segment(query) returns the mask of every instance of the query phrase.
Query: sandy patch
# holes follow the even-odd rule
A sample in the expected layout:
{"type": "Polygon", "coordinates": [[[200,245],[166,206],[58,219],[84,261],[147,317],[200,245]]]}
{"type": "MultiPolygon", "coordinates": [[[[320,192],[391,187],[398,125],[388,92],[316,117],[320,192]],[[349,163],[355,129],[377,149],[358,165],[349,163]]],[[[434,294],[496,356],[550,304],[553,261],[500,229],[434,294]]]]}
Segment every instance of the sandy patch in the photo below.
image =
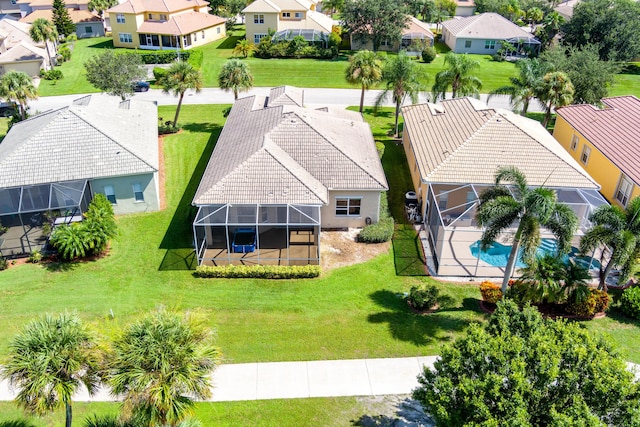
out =
{"type": "Polygon", "coordinates": [[[323,270],[328,270],[364,262],[389,251],[391,243],[389,242],[374,244],[363,243],[357,242],[357,237],[360,231],[358,228],[351,228],[344,231],[322,231],[320,243],[321,251],[321,263],[323,270]]]}

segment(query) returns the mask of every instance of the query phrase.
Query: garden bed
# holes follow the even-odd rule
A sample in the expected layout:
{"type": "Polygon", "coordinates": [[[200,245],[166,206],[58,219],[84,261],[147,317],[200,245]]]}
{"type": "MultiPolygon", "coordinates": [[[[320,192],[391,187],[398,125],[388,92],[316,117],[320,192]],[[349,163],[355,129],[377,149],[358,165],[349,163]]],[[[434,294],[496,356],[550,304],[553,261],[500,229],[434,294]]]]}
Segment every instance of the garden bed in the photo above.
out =
{"type": "MultiPolygon", "coordinates": [[[[596,313],[592,316],[581,316],[569,313],[565,309],[563,304],[536,304],[534,305],[545,318],[553,318],[551,319],[561,318],[573,320],[587,320],[600,319],[606,317],[606,313],[602,312],[596,313]]],[[[480,300],[480,307],[485,313],[492,314],[496,308],[496,304],[480,300]]]]}

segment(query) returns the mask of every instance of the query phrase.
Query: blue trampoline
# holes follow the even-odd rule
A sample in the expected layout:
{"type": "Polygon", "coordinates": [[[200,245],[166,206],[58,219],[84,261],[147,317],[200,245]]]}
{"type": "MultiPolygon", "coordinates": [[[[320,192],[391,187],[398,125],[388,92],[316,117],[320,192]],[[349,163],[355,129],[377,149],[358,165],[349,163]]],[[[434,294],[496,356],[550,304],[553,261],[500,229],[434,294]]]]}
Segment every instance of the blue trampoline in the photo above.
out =
{"type": "Polygon", "coordinates": [[[232,245],[232,253],[250,253],[255,251],[256,245],[256,230],[253,228],[240,228],[235,230],[232,245]]]}

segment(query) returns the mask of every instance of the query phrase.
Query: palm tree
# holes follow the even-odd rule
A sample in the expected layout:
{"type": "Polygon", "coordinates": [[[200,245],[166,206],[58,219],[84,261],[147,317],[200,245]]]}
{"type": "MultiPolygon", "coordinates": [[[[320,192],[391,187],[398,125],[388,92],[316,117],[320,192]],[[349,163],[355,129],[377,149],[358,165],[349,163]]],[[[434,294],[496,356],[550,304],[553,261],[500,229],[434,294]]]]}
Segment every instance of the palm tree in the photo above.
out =
{"type": "Polygon", "coordinates": [[[177,108],[173,123],[174,129],[176,126],[185,92],[189,89],[194,89],[198,93],[201,89],[203,84],[201,71],[194,68],[190,63],[183,61],[178,61],[169,68],[165,77],[162,82],[163,84],[163,93],[173,93],[173,95],[179,97],[177,108]]]}
{"type": "Polygon", "coordinates": [[[89,11],[97,11],[104,25],[104,12],[110,8],[118,4],[118,0],[90,0],[87,6],[89,11]]]}
{"type": "Polygon", "coordinates": [[[54,58],[51,54],[49,47],[49,42],[56,42],[58,38],[58,34],[54,24],[43,18],[37,18],[32,24],[29,33],[32,40],[37,43],[44,42],[47,53],[48,54],[51,67],[55,66],[54,58]]]}
{"type": "Polygon", "coordinates": [[[488,102],[494,95],[509,95],[512,108],[519,111],[521,115],[526,115],[531,100],[535,98],[538,88],[542,83],[543,77],[546,73],[549,67],[547,63],[542,62],[537,58],[533,59],[526,59],[518,60],[515,64],[519,71],[518,77],[510,77],[511,85],[499,87],[490,93],[487,99],[488,102]]]}
{"type": "Polygon", "coordinates": [[[10,385],[18,390],[16,401],[27,410],[39,415],[43,415],[54,410],[63,403],[66,410],[66,427],[70,427],[72,420],[72,397],[81,385],[85,386],[89,393],[93,394],[99,384],[98,365],[93,339],[76,315],[61,314],[57,317],[47,316],[31,321],[11,343],[9,358],[2,369],[2,376],[9,380],[10,385]]]}
{"type": "Polygon", "coordinates": [[[256,50],[255,44],[250,42],[245,38],[238,40],[233,50],[233,54],[239,54],[246,58],[253,52],[256,50]]]}
{"type": "Polygon", "coordinates": [[[545,116],[543,122],[545,129],[550,119],[552,109],[568,105],[573,101],[574,88],[567,74],[563,72],[556,71],[548,73],[544,76],[541,85],[538,86],[537,93],[537,97],[545,104],[546,108],[545,116]]]}
{"type": "Polygon", "coordinates": [[[0,98],[4,98],[10,101],[17,102],[20,108],[21,121],[26,119],[27,101],[39,98],[37,89],[34,85],[32,79],[25,73],[21,71],[11,70],[6,73],[0,80],[0,98]]]}
{"type": "Polygon", "coordinates": [[[213,345],[212,333],[203,321],[192,313],[184,315],[164,310],[159,310],[145,316],[125,329],[121,335],[114,340],[107,367],[108,381],[114,394],[123,396],[126,413],[135,414],[141,425],[176,426],[189,415],[194,404],[193,399],[204,399],[210,396],[210,373],[218,364],[219,352],[213,345]]]}
{"type": "Polygon", "coordinates": [[[593,212],[589,219],[595,225],[585,233],[580,242],[580,249],[583,254],[589,254],[597,248],[601,248],[601,254],[599,274],[599,289],[607,290],[606,280],[613,268],[621,267],[620,283],[624,283],[632,273],[636,270],[640,256],[640,195],[631,200],[624,209],[614,205],[605,205],[600,207],[593,212]],[[608,261],[604,260],[608,249],[610,253],[608,261]]]}
{"type": "Polygon", "coordinates": [[[241,91],[249,91],[253,86],[253,78],[248,64],[238,59],[229,59],[222,67],[218,76],[219,87],[229,92],[229,90],[233,91],[234,99],[238,99],[238,93],[241,91]]]}
{"type": "Polygon", "coordinates": [[[363,108],[365,91],[382,81],[384,60],[374,52],[366,50],[362,50],[349,57],[349,65],[346,71],[346,80],[351,84],[357,84],[361,85],[360,109],[359,110],[362,114],[363,108]]]}
{"type": "Polygon", "coordinates": [[[424,84],[428,78],[421,71],[415,61],[404,52],[400,52],[397,56],[386,62],[383,68],[382,79],[386,83],[386,87],[376,100],[376,107],[378,107],[391,95],[392,99],[395,104],[395,135],[398,136],[399,132],[398,124],[400,109],[408,96],[413,104],[418,101],[419,93],[425,90],[424,84]]]}
{"type": "Polygon", "coordinates": [[[500,167],[497,172],[495,178],[495,184],[480,195],[480,201],[476,216],[476,220],[481,227],[485,228],[481,238],[481,249],[486,250],[499,236],[517,223],[517,228],[513,237],[512,247],[507,264],[502,285],[502,293],[506,293],[509,280],[513,273],[520,249],[522,246],[522,259],[529,264],[534,263],[536,250],[540,243],[540,228],[545,227],[556,236],[558,256],[568,253],[571,247],[571,239],[577,228],[578,222],[577,216],[568,206],[558,202],[556,192],[542,187],[530,189],[524,174],[514,167],[500,167]],[[513,185],[512,189],[507,188],[502,182],[509,182],[513,185]]]}
{"type": "Polygon", "coordinates": [[[456,54],[450,51],[445,57],[445,65],[447,69],[441,71],[436,75],[435,82],[432,89],[434,101],[440,97],[445,98],[447,89],[451,87],[453,93],[452,97],[455,98],[459,96],[467,96],[472,95],[477,97],[482,86],[482,82],[475,76],[471,74],[473,70],[480,67],[479,61],[474,59],[468,54],[456,54]]]}
{"type": "Polygon", "coordinates": [[[541,22],[544,16],[544,12],[539,8],[537,7],[533,7],[526,12],[526,18],[529,20],[531,28],[531,32],[535,31],[534,30],[535,24],[541,22]]]}

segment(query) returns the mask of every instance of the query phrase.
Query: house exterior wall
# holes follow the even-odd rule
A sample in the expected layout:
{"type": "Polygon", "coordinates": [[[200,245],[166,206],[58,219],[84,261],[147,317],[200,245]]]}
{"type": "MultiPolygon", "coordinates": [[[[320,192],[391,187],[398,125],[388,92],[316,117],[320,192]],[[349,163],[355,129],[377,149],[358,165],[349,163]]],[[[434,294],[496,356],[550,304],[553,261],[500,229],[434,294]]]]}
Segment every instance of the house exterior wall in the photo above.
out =
{"type": "Polygon", "coordinates": [[[91,187],[94,194],[105,194],[105,187],[110,186],[113,188],[116,199],[116,204],[112,205],[116,214],[124,214],[155,211],[159,210],[159,201],[158,180],[157,173],[148,174],[114,177],[95,179],[91,181],[91,187]],[[144,201],[135,201],[133,184],[140,184],[143,190],[144,201]]]}
{"type": "MultiPolygon", "coordinates": [[[[621,207],[621,203],[615,197],[621,177],[623,174],[619,167],[597,149],[582,135],[573,128],[565,119],[558,115],[556,121],[553,135],[568,153],[570,153],[579,163],[601,187],[600,192],[611,204],[615,204],[621,207]],[[586,164],[582,162],[582,156],[585,146],[591,150],[586,164]],[[577,136],[578,142],[574,151],[571,146],[574,136],[577,136]]],[[[629,200],[634,198],[640,196],[640,186],[634,184],[629,200]]]]}
{"type": "Polygon", "coordinates": [[[466,17],[468,17],[473,15],[475,11],[475,5],[471,6],[469,6],[457,5],[455,13],[455,16],[466,17]]]}
{"type": "Polygon", "coordinates": [[[82,38],[101,37],[105,36],[104,27],[102,22],[82,22],[76,24],[76,34],[78,38],[82,38]],[[90,27],[90,31],[86,30],[90,27]]]}
{"type": "Polygon", "coordinates": [[[118,13],[112,13],[110,16],[110,20],[112,32],[113,43],[115,47],[136,48],[139,48],[139,40],[137,32],[137,28],[141,25],[144,20],[143,15],[138,15],[126,13],[123,14],[125,21],[124,23],[118,23],[117,18],[118,13]],[[120,34],[132,34],[132,39],[131,43],[120,41],[120,34]]]}
{"type": "Polygon", "coordinates": [[[329,191],[329,203],[321,208],[321,224],[323,228],[353,228],[364,227],[366,224],[366,218],[369,217],[373,223],[379,221],[379,215],[380,191],[354,190],[350,191],[329,191]],[[361,204],[360,215],[346,216],[336,215],[336,198],[357,198],[361,200],[361,204]]]}
{"type": "Polygon", "coordinates": [[[14,3],[13,4],[11,0],[0,0],[0,14],[12,14],[19,15],[20,13],[20,5],[14,3]]]}
{"type": "Polygon", "coordinates": [[[495,53],[499,49],[501,44],[501,40],[497,40],[489,39],[490,40],[482,39],[455,38],[455,43],[452,48],[452,46],[450,46],[454,52],[459,53],[482,54],[486,54],[491,55],[495,53]],[[494,43],[493,48],[486,48],[486,41],[493,41],[494,43]],[[470,42],[471,46],[467,47],[467,42],[470,42]]]}
{"type": "Polygon", "coordinates": [[[13,62],[0,64],[0,75],[3,75],[7,72],[12,70],[24,72],[30,76],[39,76],[41,68],[46,68],[43,60],[39,61],[29,61],[13,62]]]}
{"type": "Polygon", "coordinates": [[[246,26],[246,37],[249,42],[255,42],[255,34],[268,34],[269,30],[278,31],[279,18],[279,14],[274,12],[269,13],[247,13],[245,18],[246,26]],[[264,15],[264,23],[255,23],[254,15],[264,15]]]}
{"type": "Polygon", "coordinates": [[[421,175],[411,143],[411,138],[409,130],[405,126],[403,133],[403,146],[404,148],[408,166],[412,180],[414,190],[418,196],[418,199],[422,207],[423,211],[421,214],[425,219],[426,198],[428,187],[428,183],[423,183],[421,175]]]}

